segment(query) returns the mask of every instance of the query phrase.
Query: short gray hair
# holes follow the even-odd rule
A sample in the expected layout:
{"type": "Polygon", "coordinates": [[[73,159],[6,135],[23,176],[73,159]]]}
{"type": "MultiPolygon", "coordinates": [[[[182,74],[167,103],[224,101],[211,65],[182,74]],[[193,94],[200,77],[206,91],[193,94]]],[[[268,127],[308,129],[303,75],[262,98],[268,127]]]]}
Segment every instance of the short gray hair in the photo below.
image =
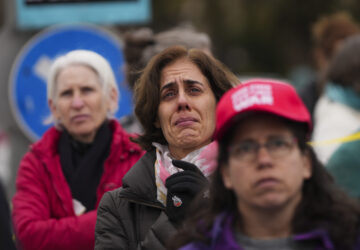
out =
{"type": "MultiPolygon", "coordinates": [[[[94,70],[97,74],[99,78],[99,82],[102,88],[103,92],[106,97],[109,97],[111,90],[114,89],[119,96],[119,92],[113,70],[112,69],[108,61],[104,57],[97,53],[93,51],[87,50],[74,50],[67,53],[56,58],[51,66],[49,76],[47,82],[47,97],[48,101],[51,100],[56,104],[55,98],[57,86],[57,77],[60,72],[67,67],[71,65],[82,65],[87,66],[94,70]]],[[[118,107],[116,107],[112,112],[111,116],[116,112],[118,107]]],[[[57,123],[57,121],[54,122],[57,123]]]]}

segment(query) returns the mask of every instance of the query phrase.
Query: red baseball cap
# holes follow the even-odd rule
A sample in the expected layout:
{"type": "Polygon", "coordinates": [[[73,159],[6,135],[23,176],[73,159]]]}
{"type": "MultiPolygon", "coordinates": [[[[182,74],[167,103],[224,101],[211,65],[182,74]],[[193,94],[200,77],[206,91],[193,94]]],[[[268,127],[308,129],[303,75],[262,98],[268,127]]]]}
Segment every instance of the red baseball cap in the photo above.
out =
{"type": "Polygon", "coordinates": [[[225,93],[218,103],[216,111],[216,127],[214,137],[217,140],[221,139],[234,122],[234,118],[241,114],[244,114],[253,111],[260,111],[276,115],[293,121],[307,124],[309,134],[312,129],[312,123],[310,114],[306,107],[297,93],[294,87],[288,83],[282,81],[271,79],[250,79],[252,80],[245,81],[225,93]]]}

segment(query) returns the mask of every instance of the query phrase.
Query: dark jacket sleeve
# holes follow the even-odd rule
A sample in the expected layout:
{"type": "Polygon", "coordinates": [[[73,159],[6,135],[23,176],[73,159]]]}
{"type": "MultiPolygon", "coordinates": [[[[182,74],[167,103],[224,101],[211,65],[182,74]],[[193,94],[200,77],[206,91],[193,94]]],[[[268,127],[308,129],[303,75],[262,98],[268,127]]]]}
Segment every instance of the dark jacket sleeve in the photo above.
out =
{"type": "Polygon", "coordinates": [[[165,249],[166,244],[169,239],[175,234],[177,230],[169,220],[165,212],[161,212],[160,216],[158,218],[150,229],[144,240],[141,245],[143,247],[140,249],[145,250],[157,249],[160,250],[165,249]]]}
{"type": "Polygon", "coordinates": [[[97,211],[97,220],[95,230],[95,250],[99,250],[106,249],[108,250],[113,249],[122,249],[126,250],[130,249],[129,243],[121,219],[118,215],[115,197],[112,192],[108,192],[103,195],[97,211]]]}
{"type": "Polygon", "coordinates": [[[165,249],[166,241],[177,231],[171,223],[164,212],[161,212],[159,216],[154,213],[144,212],[148,215],[139,215],[136,211],[142,210],[148,208],[122,200],[117,196],[121,189],[118,190],[105,193],[100,202],[97,212],[97,219],[95,231],[95,250],[99,250],[124,249],[129,250],[142,249],[140,250],[155,249],[160,250],[165,249]],[[133,225],[138,223],[142,224],[141,228],[136,229],[133,225]],[[143,242],[135,237],[142,238],[141,235],[145,235],[143,242]],[[153,221],[152,225],[148,227],[144,225],[151,223],[153,221]],[[137,217],[141,217],[143,220],[139,222],[137,217]],[[154,218],[155,215],[157,219],[154,218]]]}
{"type": "Polygon", "coordinates": [[[106,193],[102,198],[97,211],[98,212],[95,233],[95,250],[108,249],[115,249],[138,250],[153,249],[160,250],[165,249],[166,241],[174,234],[176,230],[169,221],[161,203],[156,200],[156,190],[155,181],[153,175],[153,166],[155,159],[155,152],[144,155],[132,168],[123,179],[123,187],[106,193]]]}

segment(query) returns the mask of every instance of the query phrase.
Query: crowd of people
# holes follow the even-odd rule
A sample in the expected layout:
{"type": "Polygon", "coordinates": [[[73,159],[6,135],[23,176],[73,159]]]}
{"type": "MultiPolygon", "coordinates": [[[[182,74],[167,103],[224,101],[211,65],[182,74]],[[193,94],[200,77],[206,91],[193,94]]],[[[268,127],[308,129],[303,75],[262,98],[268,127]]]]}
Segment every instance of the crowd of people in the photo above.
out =
{"type": "Polygon", "coordinates": [[[213,55],[209,36],[189,28],[179,27],[155,34],[148,27],[130,31],[124,34],[125,73],[128,86],[133,91],[134,113],[117,121],[114,117],[118,104],[119,93],[114,73],[108,61],[101,54],[87,50],[74,50],[57,57],[52,64],[47,82],[47,97],[51,115],[48,120],[55,124],[29,150],[22,159],[17,173],[16,190],[10,211],[4,192],[0,189],[1,224],[0,249],[69,250],[106,249],[143,250],[181,249],[186,250],[219,249],[310,249],[343,250],[360,249],[360,187],[357,180],[359,158],[357,151],[359,143],[354,135],[360,131],[360,59],[360,28],[348,15],[341,13],[320,20],[314,27],[319,68],[318,78],[297,92],[290,82],[267,78],[254,78],[243,81],[213,55]]]}

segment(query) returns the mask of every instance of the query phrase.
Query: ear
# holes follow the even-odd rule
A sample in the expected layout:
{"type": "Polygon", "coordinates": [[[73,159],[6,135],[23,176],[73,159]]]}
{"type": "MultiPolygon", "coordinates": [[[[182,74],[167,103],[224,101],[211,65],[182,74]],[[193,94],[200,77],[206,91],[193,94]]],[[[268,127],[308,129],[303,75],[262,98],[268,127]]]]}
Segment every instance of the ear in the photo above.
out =
{"type": "Polygon", "coordinates": [[[228,165],[222,165],[221,167],[220,165],[220,170],[222,178],[224,185],[226,188],[231,190],[233,187],[232,182],[230,176],[231,176],[230,173],[230,167],[229,169],[228,165]]]}
{"type": "Polygon", "coordinates": [[[111,88],[109,98],[109,108],[111,112],[114,112],[118,106],[118,93],[115,88],[111,88]]]}
{"type": "Polygon", "coordinates": [[[312,163],[311,158],[309,152],[306,152],[302,154],[303,170],[303,175],[304,179],[309,179],[312,175],[312,163]]]}
{"type": "Polygon", "coordinates": [[[48,100],[48,104],[51,112],[54,118],[55,117],[57,119],[59,119],[59,116],[56,105],[55,104],[53,101],[54,100],[48,100]]]}

